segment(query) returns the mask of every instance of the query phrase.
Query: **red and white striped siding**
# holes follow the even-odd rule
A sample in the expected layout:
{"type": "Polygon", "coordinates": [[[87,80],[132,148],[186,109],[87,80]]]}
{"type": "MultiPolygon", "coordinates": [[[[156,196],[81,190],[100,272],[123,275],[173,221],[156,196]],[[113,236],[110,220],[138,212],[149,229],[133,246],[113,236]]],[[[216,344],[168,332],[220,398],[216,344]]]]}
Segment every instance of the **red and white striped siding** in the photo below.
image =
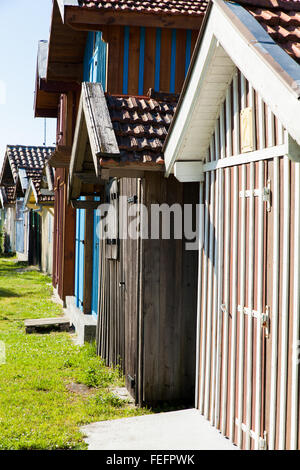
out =
{"type": "Polygon", "coordinates": [[[241,73],[237,71],[227,91],[225,100],[220,106],[220,112],[204,166],[206,176],[201,196],[204,207],[202,219],[203,231],[199,273],[199,349],[197,395],[197,406],[207,419],[241,448],[249,449],[260,448],[265,437],[269,449],[299,449],[299,392],[297,356],[294,352],[299,340],[300,282],[299,242],[300,238],[300,164],[292,162],[284,155],[263,157],[264,153],[256,154],[255,158],[232,165],[229,160],[241,153],[240,122],[240,111],[248,106],[253,108],[253,152],[280,146],[284,143],[284,130],[282,125],[241,73]],[[265,313],[270,310],[270,330],[268,338],[257,313],[265,313]],[[270,206],[263,198],[264,187],[271,191],[270,206]],[[223,166],[216,164],[224,158],[223,166]]]}

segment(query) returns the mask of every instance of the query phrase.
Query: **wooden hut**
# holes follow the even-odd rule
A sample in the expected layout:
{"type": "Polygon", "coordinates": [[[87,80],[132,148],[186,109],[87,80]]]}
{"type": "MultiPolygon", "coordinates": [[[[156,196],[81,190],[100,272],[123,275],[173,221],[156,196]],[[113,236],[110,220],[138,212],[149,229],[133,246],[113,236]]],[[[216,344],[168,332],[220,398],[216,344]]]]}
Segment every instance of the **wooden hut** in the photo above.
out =
{"type": "Polygon", "coordinates": [[[38,187],[42,178],[42,173],[47,160],[51,155],[54,149],[50,147],[30,147],[17,145],[15,146],[7,146],[2,168],[0,184],[3,203],[6,208],[6,220],[5,224],[6,244],[9,238],[10,251],[15,251],[19,260],[23,261],[27,261],[31,264],[41,266],[41,232],[40,215],[34,210],[27,210],[24,204],[24,197],[32,179],[38,187]]]}
{"type": "MultiPolygon", "coordinates": [[[[114,236],[110,247],[101,245],[97,237],[96,228],[99,216],[96,209],[108,190],[111,195],[114,187],[135,204],[136,198],[149,204],[154,200],[165,202],[178,199],[179,204],[186,200],[195,201],[196,193],[185,194],[183,185],[175,181],[167,182],[163,177],[163,159],[158,154],[174,109],[175,94],[180,92],[189,64],[206,6],[206,1],[180,2],[172,5],[155,1],[137,11],[133,2],[112,3],[104,1],[91,8],[88,2],[63,2],[54,0],[54,4],[49,45],[44,41],[39,44],[35,112],[37,116],[58,116],[57,148],[50,162],[56,169],[55,180],[55,225],[53,283],[67,306],[81,341],[94,339],[98,320],[98,350],[112,366],[121,363],[125,373],[127,386],[138,402],[189,401],[193,395],[194,374],[193,361],[186,361],[194,346],[194,285],[193,268],[196,254],[185,257],[182,245],[177,240],[165,245],[158,240],[153,246],[156,258],[151,258],[152,246],[149,241],[147,250],[136,242],[118,248],[114,236]],[[150,88],[173,95],[159,98],[161,109],[165,106],[171,110],[153,153],[150,148],[156,138],[148,136],[147,163],[140,168],[142,161],[134,162],[135,156],[127,146],[124,161],[117,159],[113,173],[107,165],[105,178],[99,171],[100,161],[88,136],[92,125],[78,85],[81,81],[101,83],[104,91],[111,95],[125,95],[129,99],[126,105],[131,106],[130,96],[142,97],[145,103],[154,103],[155,97],[146,96],[150,88]],[[177,297],[176,293],[165,267],[167,257],[172,268],[187,285],[186,293],[177,297]],[[135,263],[142,263],[142,256],[158,263],[155,278],[135,263]],[[153,329],[151,330],[151,315],[144,316],[143,309],[145,301],[145,311],[153,311],[153,329]],[[185,346],[179,334],[180,326],[188,339],[185,346]],[[162,329],[171,340],[169,348],[163,339],[162,329]],[[165,281],[169,286],[159,300],[165,281]],[[144,277],[145,271],[149,277],[149,290],[144,277]],[[142,325],[148,323],[144,340],[142,325]],[[69,202],[65,195],[69,183],[69,202]],[[155,339],[157,343],[152,354],[152,343],[155,339]],[[188,301],[186,317],[183,304],[188,301]],[[108,181],[115,176],[121,180],[108,181]]],[[[99,110],[107,106],[102,92],[99,110]]],[[[100,88],[82,88],[92,92],[100,88]]],[[[123,115],[120,127],[127,122],[123,115]]],[[[99,117],[96,111],[92,117],[99,117]]]]}
{"type": "Polygon", "coordinates": [[[16,202],[14,192],[15,194],[15,189],[14,185],[5,184],[7,185],[0,187],[0,192],[1,212],[1,251],[7,254],[11,253],[15,253],[16,249],[16,245],[15,241],[16,235],[16,202]]]}
{"type": "Polygon", "coordinates": [[[212,0],[196,47],[193,61],[165,147],[166,174],[187,181],[200,181],[200,196],[202,204],[200,215],[200,249],[199,253],[196,406],[204,416],[242,449],[300,449],[299,414],[299,338],[300,304],[300,120],[300,89],[299,44],[300,16],[299,3],[247,0],[234,3],[212,0]]]}
{"type": "Polygon", "coordinates": [[[128,229],[134,211],[139,212],[137,226],[142,222],[141,204],[151,212],[151,205],[191,204],[195,211],[198,197],[198,184],[187,187],[173,178],[164,179],[162,145],[175,109],[177,96],[154,92],[144,97],[104,96],[101,85],[84,83],[83,87],[70,168],[69,195],[71,204],[86,211],[86,228],[84,234],[83,272],[84,294],[83,309],[92,304],[93,286],[91,282],[93,263],[99,264],[98,299],[97,311],[98,315],[97,344],[99,353],[109,365],[120,364],[125,374],[127,387],[137,402],[154,404],[162,401],[189,402],[193,401],[195,366],[194,362],[196,315],[196,287],[197,251],[185,251],[185,240],[175,238],[163,239],[161,233],[156,239],[146,238],[137,230],[130,236],[128,229]],[[100,238],[98,254],[92,248],[96,224],[93,230],[93,208],[99,205],[99,201],[95,201],[93,195],[100,195],[100,200],[113,204],[115,212],[111,221],[109,236],[104,239],[100,238]],[[130,143],[138,133],[142,134],[141,145],[136,145],[133,155],[130,143]],[[86,180],[90,184],[94,179],[94,185],[86,198],[86,180]],[[125,115],[127,131],[121,128],[125,121],[125,115]],[[153,132],[157,137],[153,142],[153,132]]]}
{"type": "MultiPolygon", "coordinates": [[[[189,2],[162,5],[158,0],[152,1],[153,8],[143,6],[137,11],[133,2],[122,2],[122,9],[117,2],[111,3],[106,1],[96,4],[91,8],[90,2],[73,0],[67,1],[54,0],[53,7],[50,41],[40,41],[37,64],[35,107],[35,117],[57,117],[58,121],[56,150],[51,159],[51,165],[56,169],[54,189],[55,191],[53,273],[53,284],[61,299],[65,302],[67,296],[76,296],[78,305],[82,308],[83,296],[83,278],[77,268],[81,266],[79,258],[84,246],[78,239],[85,229],[78,226],[84,224],[84,212],[75,211],[67,202],[66,191],[73,139],[82,81],[102,83],[104,90],[114,94],[145,94],[150,87],[167,92],[178,93],[181,89],[205,10],[207,2],[203,0],[196,0],[192,8],[189,2]],[[64,235],[67,226],[68,236],[64,235]]],[[[97,279],[97,269],[93,278],[97,279]]]]}
{"type": "MultiPolygon", "coordinates": [[[[54,172],[52,167],[46,162],[45,166],[42,172],[37,175],[31,173],[28,186],[24,198],[24,207],[31,211],[31,225],[37,225],[38,237],[35,237],[37,231],[31,230],[32,235],[30,242],[32,246],[32,254],[29,260],[29,264],[39,264],[42,271],[48,274],[52,275],[53,259],[53,247],[54,215],[54,172]],[[37,257],[40,259],[35,259],[37,257]]],[[[29,178],[29,171],[27,173],[29,178]]]]}

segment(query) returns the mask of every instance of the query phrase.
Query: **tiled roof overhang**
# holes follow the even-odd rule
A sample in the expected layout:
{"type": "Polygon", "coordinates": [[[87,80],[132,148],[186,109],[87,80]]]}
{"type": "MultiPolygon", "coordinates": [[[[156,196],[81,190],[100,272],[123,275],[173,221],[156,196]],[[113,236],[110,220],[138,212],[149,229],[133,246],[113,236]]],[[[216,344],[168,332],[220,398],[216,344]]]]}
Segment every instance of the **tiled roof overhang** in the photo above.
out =
{"type": "Polygon", "coordinates": [[[260,24],[246,8],[235,2],[227,2],[220,0],[212,0],[200,31],[189,70],[167,138],[164,144],[164,151],[167,170],[166,176],[173,170],[174,162],[180,159],[200,161],[204,159],[215,124],[220,103],[224,98],[226,90],[232,78],[235,67],[239,69],[282,123],[295,143],[300,144],[300,129],[299,120],[294,118],[300,114],[300,71],[299,64],[294,60],[271,38],[260,24]],[[222,74],[222,80],[217,91],[213,86],[213,67],[219,64],[224,70],[224,62],[228,71],[222,74]],[[208,99],[208,86],[213,87],[208,99]],[[197,126],[190,125],[197,120],[197,126]],[[211,114],[209,120],[206,119],[209,112],[211,114]]]}
{"type": "Polygon", "coordinates": [[[300,0],[240,0],[237,2],[244,6],[245,9],[254,16],[254,17],[262,26],[273,40],[288,54],[297,62],[300,63],[300,0]]]}
{"type": "Polygon", "coordinates": [[[175,112],[178,95],[159,93],[149,91],[149,96],[119,96],[104,94],[100,83],[83,83],[70,165],[69,190],[70,199],[76,199],[80,194],[81,180],[86,181],[86,177],[92,178],[99,182],[106,177],[101,173],[109,169],[125,171],[164,171],[164,160],[162,149],[170,125],[175,112]]]}

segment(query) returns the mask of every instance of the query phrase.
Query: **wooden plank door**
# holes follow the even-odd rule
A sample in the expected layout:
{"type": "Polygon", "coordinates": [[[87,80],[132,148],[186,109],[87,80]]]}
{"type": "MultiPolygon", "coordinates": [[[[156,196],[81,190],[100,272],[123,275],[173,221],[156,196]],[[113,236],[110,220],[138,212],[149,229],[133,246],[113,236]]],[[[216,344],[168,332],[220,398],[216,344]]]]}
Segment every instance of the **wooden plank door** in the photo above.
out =
{"type": "Polygon", "coordinates": [[[270,193],[266,174],[266,164],[263,160],[240,166],[238,170],[239,181],[238,226],[237,273],[238,273],[237,294],[236,329],[236,356],[237,362],[235,408],[235,441],[238,446],[244,449],[262,449],[266,447],[265,424],[265,394],[266,340],[269,334],[269,308],[266,304],[266,272],[267,266],[266,251],[267,229],[267,214],[270,208],[270,193]]]}
{"type": "Polygon", "coordinates": [[[16,204],[16,251],[20,253],[24,253],[24,238],[25,234],[24,229],[24,200],[23,198],[21,199],[17,199],[16,204]]]}
{"type": "MultiPolygon", "coordinates": [[[[93,239],[93,269],[92,290],[92,294],[91,309],[92,313],[96,318],[98,314],[99,285],[99,266],[100,258],[99,260],[100,252],[100,247],[99,228],[98,226],[100,222],[100,209],[96,209],[94,212],[94,216],[93,239]]],[[[100,205],[100,198],[96,196],[95,200],[98,200],[100,205]]]]}
{"type": "Polygon", "coordinates": [[[85,227],[85,209],[77,209],[76,214],[76,233],[75,244],[76,248],[75,271],[75,291],[76,303],[77,307],[83,310],[83,305],[84,283],[84,249],[85,227]]]}
{"type": "Polygon", "coordinates": [[[203,239],[200,292],[201,305],[199,359],[198,407],[208,420],[242,449],[262,448],[265,444],[264,426],[265,390],[265,346],[268,323],[268,308],[266,304],[265,280],[266,264],[266,216],[270,203],[266,175],[265,162],[252,163],[206,172],[204,187],[203,239]]]}
{"type": "MultiPolygon", "coordinates": [[[[127,237],[123,242],[123,259],[124,279],[125,283],[123,289],[125,312],[125,372],[126,386],[133,397],[137,400],[138,383],[139,379],[138,374],[138,339],[139,335],[138,326],[138,315],[139,311],[138,298],[138,290],[139,268],[138,263],[139,255],[138,250],[139,244],[137,239],[127,237]]],[[[134,219],[130,214],[138,202],[138,179],[124,179],[122,182],[121,194],[127,198],[128,210],[126,209],[126,205],[123,199],[124,208],[121,208],[123,216],[127,218],[127,226],[128,228],[134,219]]]]}

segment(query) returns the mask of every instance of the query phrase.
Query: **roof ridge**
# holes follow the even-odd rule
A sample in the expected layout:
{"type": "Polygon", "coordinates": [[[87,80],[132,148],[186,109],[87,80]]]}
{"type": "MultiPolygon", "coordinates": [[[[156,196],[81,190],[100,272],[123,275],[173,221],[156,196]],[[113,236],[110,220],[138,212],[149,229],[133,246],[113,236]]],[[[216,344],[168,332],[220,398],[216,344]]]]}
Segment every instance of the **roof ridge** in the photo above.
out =
{"type": "Polygon", "coordinates": [[[82,8],[97,9],[107,11],[112,11],[116,13],[131,12],[135,13],[148,14],[180,16],[200,16],[204,15],[209,0],[141,0],[137,1],[133,0],[78,0],[78,6],[82,8]]]}
{"type": "Polygon", "coordinates": [[[39,145],[41,146],[35,145],[30,145],[12,144],[8,144],[7,143],[6,148],[16,147],[27,148],[38,148],[51,149],[55,149],[55,146],[49,146],[39,145]]]}

